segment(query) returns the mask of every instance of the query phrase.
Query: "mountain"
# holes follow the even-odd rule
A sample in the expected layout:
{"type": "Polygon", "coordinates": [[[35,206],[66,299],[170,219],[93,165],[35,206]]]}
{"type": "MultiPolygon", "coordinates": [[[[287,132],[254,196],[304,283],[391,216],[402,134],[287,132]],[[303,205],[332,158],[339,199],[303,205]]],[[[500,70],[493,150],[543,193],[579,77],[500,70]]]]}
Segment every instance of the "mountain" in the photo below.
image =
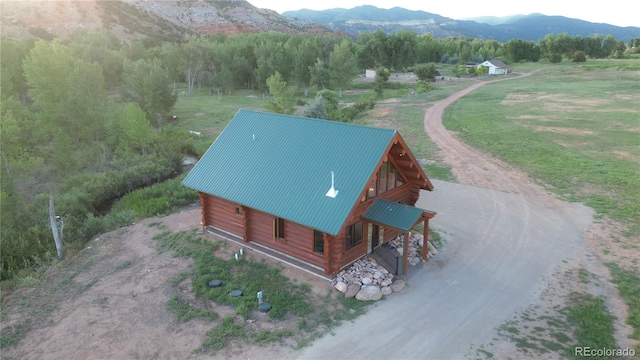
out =
{"type": "Polygon", "coordinates": [[[2,0],[0,6],[3,38],[19,39],[26,37],[34,37],[49,40],[55,37],[65,38],[77,28],[108,28],[125,41],[147,36],[164,42],[183,38],[187,34],[201,34],[224,33],[228,35],[240,33],[253,33],[269,31],[276,31],[291,34],[318,33],[332,33],[328,29],[318,23],[305,20],[285,18],[273,10],[257,8],[244,0],[85,0],[38,0],[6,1],[2,0]]]}
{"type": "Polygon", "coordinates": [[[3,38],[20,39],[28,36],[49,40],[55,37],[66,38],[77,28],[107,28],[124,40],[137,39],[147,37],[160,41],[176,41],[190,34],[207,34],[220,33],[231,34],[275,31],[290,34],[318,34],[341,33],[356,37],[361,33],[382,30],[389,34],[399,30],[412,30],[419,34],[429,33],[438,38],[463,35],[470,38],[494,39],[503,42],[516,38],[535,42],[550,33],[556,34],[565,32],[572,36],[612,35],[617,39],[627,42],[631,38],[640,37],[640,27],[619,27],[607,24],[597,24],[575,19],[537,14],[511,16],[513,17],[469,20],[457,20],[422,11],[414,11],[396,7],[387,10],[368,5],[347,9],[338,8],[321,11],[305,10],[292,11],[279,14],[273,10],[257,8],[245,0],[32,0],[10,1],[0,0],[0,17],[3,38]]]}
{"type": "Polygon", "coordinates": [[[503,18],[484,18],[477,21],[469,20],[457,20],[421,11],[414,11],[396,7],[389,9],[382,9],[368,5],[347,9],[333,9],[318,11],[304,9],[285,12],[281,15],[291,19],[311,20],[319,23],[334,31],[344,33],[356,38],[360,33],[381,30],[389,34],[399,30],[412,30],[419,34],[429,33],[438,38],[463,35],[470,38],[493,39],[503,42],[516,38],[535,42],[548,34],[568,33],[572,37],[578,35],[584,37],[596,35],[613,35],[616,39],[626,42],[632,38],[640,37],[640,27],[621,27],[608,24],[594,23],[576,19],[559,16],[548,16],[540,14],[519,15],[503,18]]]}
{"type": "Polygon", "coordinates": [[[485,24],[492,25],[509,24],[515,21],[528,16],[537,15],[543,15],[541,14],[533,14],[527,15],[517,14],[519,15],[514,15],[501,17],[489,16],[471,18],[459,19],[462,20],[467,20],[485,24]]]}

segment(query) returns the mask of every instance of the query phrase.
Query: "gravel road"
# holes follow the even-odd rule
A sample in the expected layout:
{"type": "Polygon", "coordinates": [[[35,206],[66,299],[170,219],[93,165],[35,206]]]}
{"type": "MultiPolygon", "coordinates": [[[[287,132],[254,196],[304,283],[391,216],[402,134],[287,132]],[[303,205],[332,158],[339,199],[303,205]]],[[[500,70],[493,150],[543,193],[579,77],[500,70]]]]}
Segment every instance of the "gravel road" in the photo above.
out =
{"type": "Polygon", "coordinates": [[[366,315],[342,326],[299,352],[292,354],[292,358],[309,359],[456,359],[470,357],[479,345],[492,341],[498,326],[513,318],[516,313],[536,301],[552,276],[553,271],[565,260],[583,255],[586,245],[585,234],[592,221],[593,211],[582,205],[563,202],[548,193],[524,174],[499,161],[464,144],[441,125],[442,111],[453,101],[487,83],[477,83],[425,109],[425,132],[440,147],[444,161],[449,165],[460,184],[434,180],[434,192],[423,191],[416,206],[438,212],[429,225],[444,236],[446,244],[440,253],[420,267],[410,269],[407,290],[377,304],[366,315]]]}

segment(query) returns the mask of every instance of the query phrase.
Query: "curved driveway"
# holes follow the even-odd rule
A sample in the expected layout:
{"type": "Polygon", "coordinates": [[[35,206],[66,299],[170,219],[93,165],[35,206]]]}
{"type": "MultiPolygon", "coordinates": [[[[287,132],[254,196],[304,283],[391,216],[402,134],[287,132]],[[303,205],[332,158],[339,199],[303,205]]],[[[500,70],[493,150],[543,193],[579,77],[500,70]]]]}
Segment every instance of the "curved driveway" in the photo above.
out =
{"type": "Polygon", "coordinates": [[[461,184],[433,180],[435,191],[422,193],[416,206],[438,212],[429,225],[444,235],[447,244],[440,253],[420,267],[410,267],[406,290],[374,305],[364,316],[341,326],[301,351],[292,354],[292,358],[309,359],[460,359],[472,354],[478,346],[492,341],[498,326],[513,318],[514,314],[536,300],[555,267],[579,252],[584,245],[584,234],[591,223],[592,210],[579,204],[570,204],[557,200],[523,174],[461,142],[441,125],[442,111],[454,101],[487,83],[477,83],[425,109],[425,131],[440,148],[445,161],[461,184]]]}

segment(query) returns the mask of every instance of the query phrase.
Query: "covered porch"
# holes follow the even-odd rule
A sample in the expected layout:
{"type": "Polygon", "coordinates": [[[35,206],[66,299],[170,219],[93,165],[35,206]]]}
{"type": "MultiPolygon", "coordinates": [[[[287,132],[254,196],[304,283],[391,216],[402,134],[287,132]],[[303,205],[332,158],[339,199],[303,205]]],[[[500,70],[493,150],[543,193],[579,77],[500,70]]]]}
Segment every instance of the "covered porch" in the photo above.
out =
{"type": "Polygon", "coordinates": [[[366,212],[362,215],[362,219],[373,224],[394,228],[400,230],[404,238],[404,242],[401,269],[401,276],[406,279],[409,261],[408,256],[408,240],[414,227],[423,222],[424,236],[424,241],[421,253],[421,259],[425,261],[428,257],[428,248],[427,243],[428,239],[429,219],[434,217],[437,213],[407,205],[383,199],[377,199],[366,212]]]}

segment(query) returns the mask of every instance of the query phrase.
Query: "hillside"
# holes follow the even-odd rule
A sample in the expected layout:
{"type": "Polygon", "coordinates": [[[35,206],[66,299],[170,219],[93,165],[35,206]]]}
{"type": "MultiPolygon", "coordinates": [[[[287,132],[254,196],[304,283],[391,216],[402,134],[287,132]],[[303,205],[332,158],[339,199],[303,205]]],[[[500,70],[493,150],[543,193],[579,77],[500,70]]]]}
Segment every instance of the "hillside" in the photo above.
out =
{"type": "Polygon", "coordinates": [[[84,1],[64,0],[51,1],[0,1],[3,38],[21,39],[29,36],[48,40],[54,37],[65,38],[77,28],[108,28],[124,40],[148,37],[164,41],[178,40],[188,34],[195,33],[203,34],[224,33],[228,35],[250,32],[276,31],[291,34],[316,33],[329,33],[330,31],[314,22],[288,19],[271,10],[257,8],[243,0],[185,0],[179,1],[143,0],[119,0],[109,1],[89,0],[84,1]]]}
{"type": "Polygon", "coordinates": [[[571,37],[578,36],[586,37],[598,34],[605,36],[612,35],[617,39],[626,42],[632,38],[640,37],[640,27],[620,27],[607,24],[600,24],[559,16],[548,16],[540,14],[518,15],[504,19],[482,20],[489,23],[485,23],[469,20],[457,20],[422,11],[413,11],[396,7],[391,9],[382,9],[368,5],[347,9],[330,9],[322,11],[303,10],[284,12],[282,15],[291,19],[299,19],[316,21],[334,31],[343,32],[353,37],[357,37],[361,32],[373,32],[380,29],[389,34],[399,30],[412,30],[419,34],[430,33],[439,38],[450,36],[463,36],[471,38],[492,39],[502,42],[515,38],[531,41],[536,41],[548,34],[568,33],[571,37]]]}

